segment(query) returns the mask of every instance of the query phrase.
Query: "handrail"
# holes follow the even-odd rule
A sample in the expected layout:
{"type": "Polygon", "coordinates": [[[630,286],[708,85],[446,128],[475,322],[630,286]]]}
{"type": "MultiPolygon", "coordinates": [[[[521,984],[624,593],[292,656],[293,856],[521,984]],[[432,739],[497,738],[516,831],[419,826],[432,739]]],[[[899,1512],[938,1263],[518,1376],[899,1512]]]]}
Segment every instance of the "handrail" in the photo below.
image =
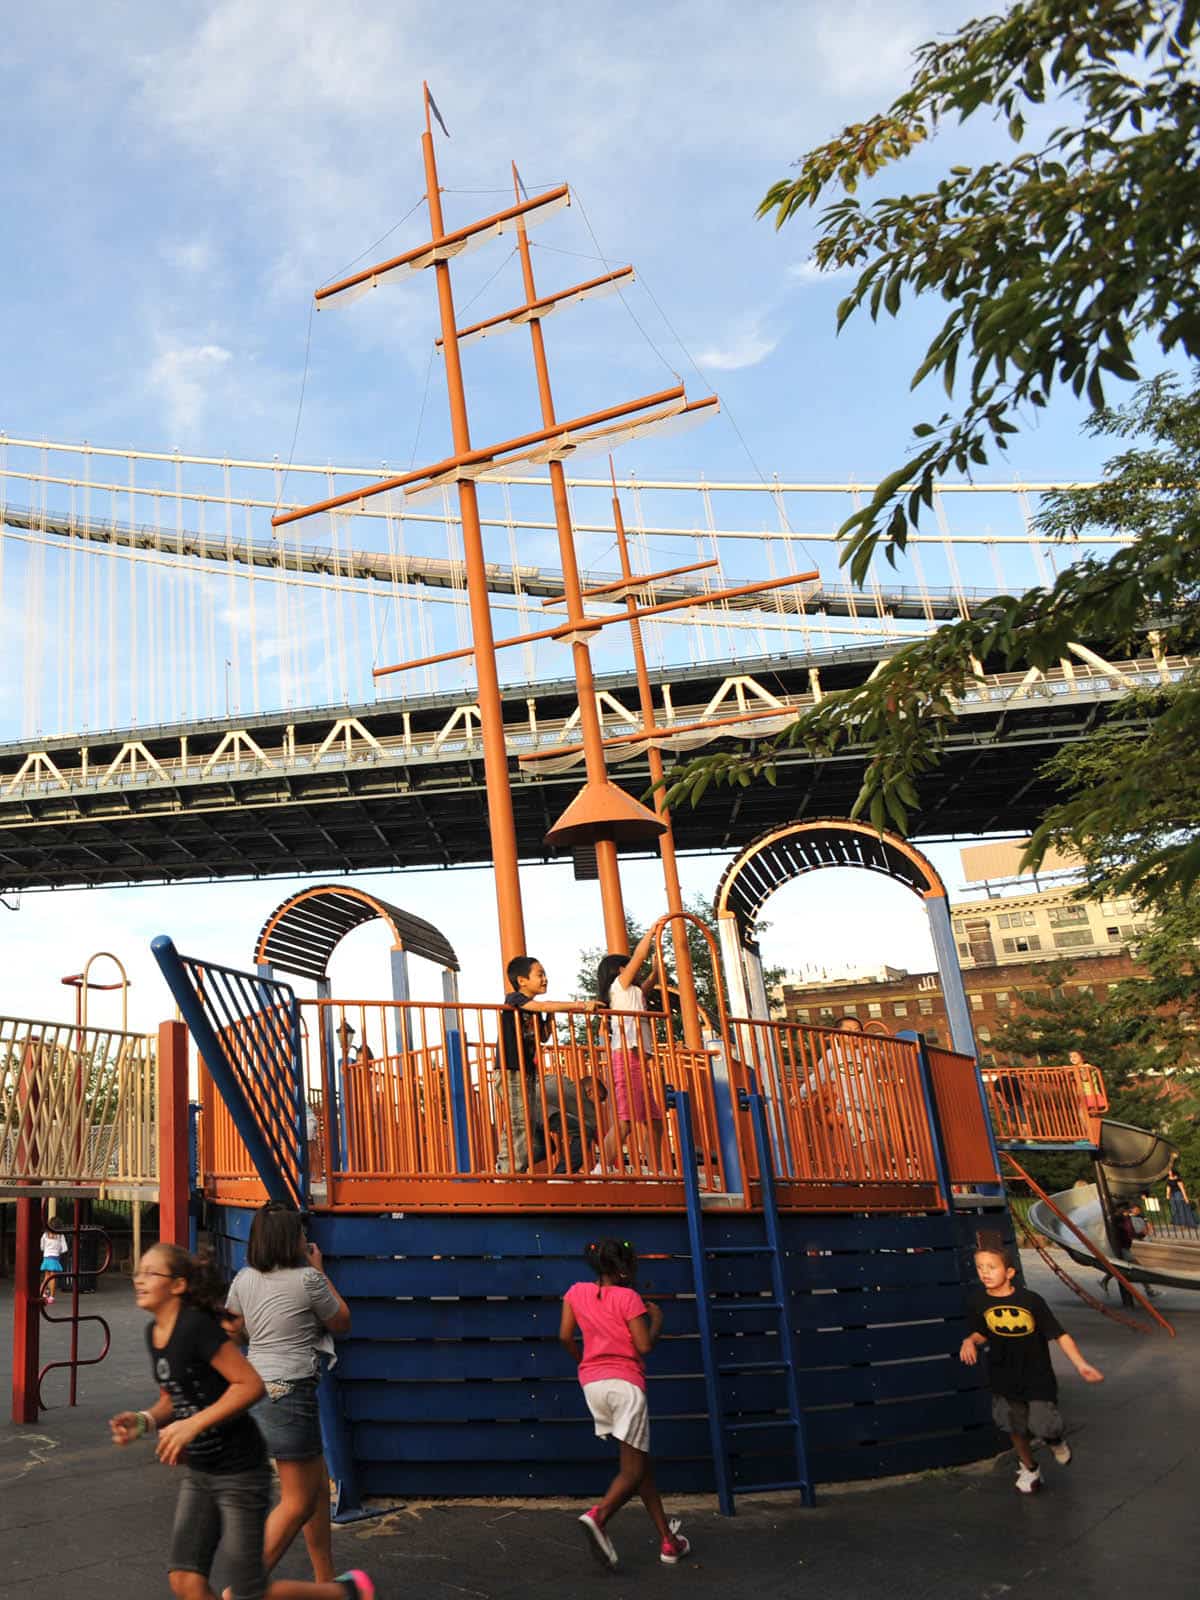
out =
{"type": "Polygon", "coordinates": [[[1003,1151],[1004,1156],[1018,1175],[1059,1220],[1064,1223],[1103,1268],[1105,1272],[1115,1278],[1118,1282],[1171,1337],[1175,1337],[1175,1329],[1121,1271],[1053,1200],[1050,1196],[1017,1161],[1010,1151],[1003,1151]]]}

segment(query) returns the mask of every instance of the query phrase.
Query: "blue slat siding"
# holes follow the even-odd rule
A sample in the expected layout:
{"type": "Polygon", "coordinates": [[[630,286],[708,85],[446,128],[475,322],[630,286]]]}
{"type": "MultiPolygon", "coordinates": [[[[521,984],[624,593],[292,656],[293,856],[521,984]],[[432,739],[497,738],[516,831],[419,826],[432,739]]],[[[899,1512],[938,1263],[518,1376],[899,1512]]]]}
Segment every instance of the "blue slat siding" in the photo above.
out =
{"type": "MultiPolygon", "coordinates": [[[[586,1275],[582,1246],[602,1233],[633,1240],[642,1257],[640,1287],[664,1307],[665,1336],[647,1363],[653,1446],[662,1485],[672,1492],[712,1489],[712,1470],[686,1223],[683,1216],[317,1215],[311,1221],[330,1274],[352,1307],[352,1334],[340,1341],[337,1372],[365,1494],[592,1494],[611,1467],[610,1452],[596,1441],[572,1367],[557,1343],[561,1294],[586,1275]]],[[[973,1215],[783,1216],[789,1323],[795,1329],[799,1388],[808,1428],[812,1470],[818,1483],[951,1466],[991,1454],[998,1448],[980,1372],[958,1363],[976,1232],[1012,1234],[1005,1212],[973,1215]]],[[[713,1308],[721,1362],[733,1366],[771,1362],[780,1350],[771,1315],[754,1307],[769,1282],[766,1258],[747,1255],[713,1262],[714,1290],[737,1308],[713,1308]]],[[[743,1435],[733,1467],[738,1484],[766,1483],[791,1475],[780,1429],[743,1435]]],[[[767,1371],[722,1378],[729,1408],[747,1420],[767,1420],[782,1410],[783,1380],[767,1371]]],[[[241,1265],[253,1212],[222,1207],[210,1213],[219,1256],[230,1272],[241,1265]]],[[[759,1236],[756,1221],[733,1214],[709,1219],[712,1244],[750,1243],[759,1236]]]]}

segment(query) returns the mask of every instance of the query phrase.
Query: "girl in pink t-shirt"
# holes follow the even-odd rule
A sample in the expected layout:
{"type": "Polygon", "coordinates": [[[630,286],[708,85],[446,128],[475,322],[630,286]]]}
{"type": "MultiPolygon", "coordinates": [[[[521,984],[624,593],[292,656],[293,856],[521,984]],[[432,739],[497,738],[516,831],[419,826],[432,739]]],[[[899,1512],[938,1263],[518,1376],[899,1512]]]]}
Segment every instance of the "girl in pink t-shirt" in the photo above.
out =
{"type": "Polygon", "coordinates": [[[678,1519],[668,1521],[655,1481],[649,1451],[649,1423],[643,1361],[659,1337],[663,1317],[658,1305],[645,1303],[633,1287],[638,1261],[630,1243],[607,1239],[587,1246],[584,1255],[597,1281],[575,1283],[564,1296],[559,1338],[578,1364],[579,1378],[599,1438],[615,1437],[620,1447],[620,1468],[603,1499],[580,1518],[595,1558],[610,1568],[618,1564],[617,1552],[606,1530],[607,1521],[638,1492],[660,1537],[660,1560],[675,1565],[691,1551],[688,1539],[679,1533],[678,1519]]]}

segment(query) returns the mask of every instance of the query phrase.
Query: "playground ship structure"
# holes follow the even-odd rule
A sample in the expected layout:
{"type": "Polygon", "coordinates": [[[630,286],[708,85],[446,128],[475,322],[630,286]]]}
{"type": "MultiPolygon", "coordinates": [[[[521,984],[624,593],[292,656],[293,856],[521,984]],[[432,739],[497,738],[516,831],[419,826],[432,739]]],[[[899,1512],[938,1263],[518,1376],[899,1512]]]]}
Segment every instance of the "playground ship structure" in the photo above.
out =
{"type": "MultiPolygon", "coordinates": [[[[621,1129],[612,1114],[614,1018],[580,1005],[533,1045],[500,1006],[459,996],[457,954],[439,929],[350,885],[305,889],[267,920],[245,972],[179,953],[166,935],[153,951],[186,1023],[164,1023],[157,1042],[162,1236],[187,1238],[192,1184],[204,1194],[207,1225],[231,1269],[240,1263],[254,1210],[268,1197],[301,1206],[354,1321],[321,1391],[323,1429],[341,1517],[357,1516],[370,1495],[585,1492],[595,1482],[594,1440],[557,1342],[560,1294],[579,1274],[584,1244],[604,1234],[633,1240],[643,1261],[642,1287],[665,1306],[667,1333],[648,1369],[659,1475],[666,1490],[716,1490],[726,1511],[740,1491],[791,1487],[811,1503],[815,1483],[951,1465],[995,1450],[985,1391],[956,1363],[978,1229],[1011,1237],[987,1098],[974,1053],[940,879],[918,850],[855,823],[798,822],[749,847],[728,870],[719,897],[731,1013],[712,936],[684,911],[662,789],[651,808],[609,779],[589,646],[605,627],[628,626],[639,679],[642,727],[619,737],[644,747],[652,779],[663,771],[639,624],[683,601],[646,602],[645,588],[666,574],[633,575],[614,475],[613,517],[623,576],[600,591],[582,589],[562,460],[716,413],[716,396],[688,399],[682,385],[561,422],[555,410],[542,324],[562,306],[627,284],[628,266],[547,294],[535,282],[527,230],[570,200],[565,185],[527,198],[514,167],[514,203],[471,224],[446,227],[427,89],[422,151],[431,234],[426,243],[317,291],[318,302],[364,293],[405,274],[434,274],[454,452],[438,462],[275,517],[277,525],[322,512],[343,513],[375,495],[453,490],[459,499],[471,645],[377,670],[394,675],[458,654],[473,661],[502,960],[527,951],[497,651],[544,637],[570,646],[578,694],[580,747],[537,752],[537,761],[583,752],[586,781],[545,837],[599,884],[607,949],[627,945],[618,851],[658,843],[668,910],[654,937],[662,1007],[641,1021],[646,1107],[621,1129]],[[753,928],[763,900],[789,874],[827,865],[865,866],[903,883],[927,904],[955,1022],[955,1051],[930,1049],[919,1036],[857,1037],[767,1019],[753,928]],[[561,620],[511,640],[493,637],[477,485],[520,464],[547,466],[562,571],[561,620]],[[529,331],[541,425],[486,448],[471,442],[460,345],[522,324],[529,331]],[[515,234],[524,294],[517,306],[461,329],[456,322],[451,263],[501,233],[515,234]],[[378,917],[392,932],[393,999],[381,1002],[333,997],[328,960],[345,934],[378,917]],[[193,1177],[187,1163],[188,1032],[202,1062],[200,1131],[193,1177]],[[716,976],[716,1016],[700,1013],[687,932],[698,934],[716,976]],[[441,967],[442,1001],[411,1000],[409,956],[441,967]],[[316,999],[299,1001],[288,978],[315,982],[316,999]]],[[[1088,1149],[1095,1143],[1095,1108],[1068,1072],[1027,1093],[1042,1118],[1034,1145],[1088,1149]]],[[[39,1101],[36,1047],[26,1042],[12,1101],[17,1120],[39,1101]]],[[[24,1161],[41,1196],[83,1178],[24,1161]]],[[[739,707],[731,722],[773,724],[780,712],[739,707]]],[[[715,601],[772,587],[757,582],[708,594],[715,601]]],[[[29,1328],[18,1364],[29,1371],[29,1328]]]]}

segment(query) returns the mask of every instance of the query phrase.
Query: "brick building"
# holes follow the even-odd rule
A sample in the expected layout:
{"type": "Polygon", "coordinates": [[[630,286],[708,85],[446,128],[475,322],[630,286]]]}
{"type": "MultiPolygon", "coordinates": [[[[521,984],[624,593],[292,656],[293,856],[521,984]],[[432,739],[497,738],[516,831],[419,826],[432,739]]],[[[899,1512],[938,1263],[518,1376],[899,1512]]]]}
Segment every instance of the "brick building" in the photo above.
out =
{"type": "MultiPolygon", "coordinates": [[[[1099,1000],[1117,983],[1143,974],[1127,948],[1147,924],[1128,901],[1077,902],[1070,887],[965,902],[952,909],[952,922],[977,1042],[984,1053],[997,1027],[1023,1010],[1020,993],[1048,989],[1047,964],[1067,960],[1075,970],[1066,987],[1092,992],[1099,1000]]],[[[786,978],[772,990],[772,1013],[779,1018],[818,1026],[834,1024],[845,1016],[856,1016],[872,1031],[918,1029],[936,1043],[949,1044],[950,1030],[937,972],[911,973],[887,966],[877,973],[816,981],[786,978]]]]}

